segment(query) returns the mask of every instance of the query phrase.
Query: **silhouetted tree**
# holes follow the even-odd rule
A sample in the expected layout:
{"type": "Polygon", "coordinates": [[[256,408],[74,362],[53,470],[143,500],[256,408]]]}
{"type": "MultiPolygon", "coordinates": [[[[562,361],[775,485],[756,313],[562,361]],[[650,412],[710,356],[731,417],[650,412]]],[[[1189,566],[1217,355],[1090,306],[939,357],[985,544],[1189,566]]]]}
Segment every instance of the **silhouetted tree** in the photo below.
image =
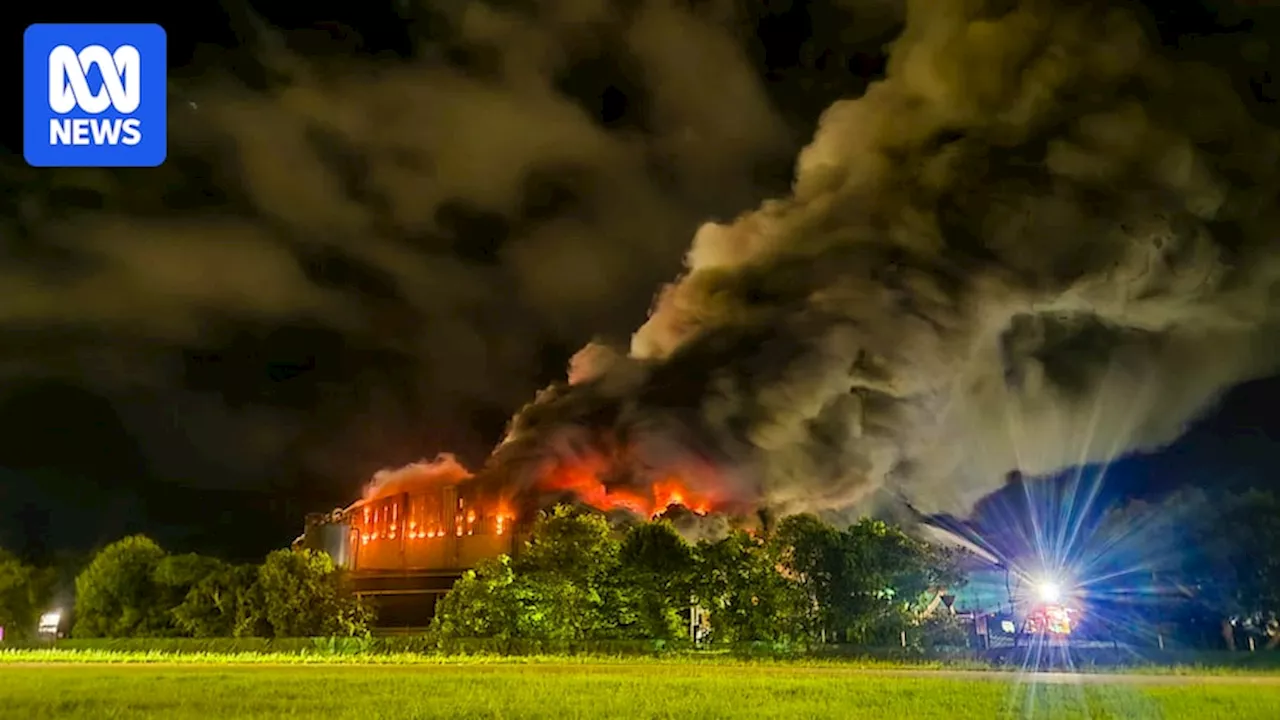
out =
{"type": "Polygon", "coordinates": [[[28,638],[35,634],[38,619],[48,600],[53,577],[51,573],[21,562],[17,557],[0,548],[0,628],[4,628],[5,640],[19,640],[28,638]]]}
{"type": "Polygon", "coordinates": [[[630,591],[644,636],[657,639],[671,639],[688,637],[688,626],[685,617],[691,603],[696,565],[695,551],[667,520],[640,524],[632,527],[623,538],[620,551],[622,578],[630,591]]]}

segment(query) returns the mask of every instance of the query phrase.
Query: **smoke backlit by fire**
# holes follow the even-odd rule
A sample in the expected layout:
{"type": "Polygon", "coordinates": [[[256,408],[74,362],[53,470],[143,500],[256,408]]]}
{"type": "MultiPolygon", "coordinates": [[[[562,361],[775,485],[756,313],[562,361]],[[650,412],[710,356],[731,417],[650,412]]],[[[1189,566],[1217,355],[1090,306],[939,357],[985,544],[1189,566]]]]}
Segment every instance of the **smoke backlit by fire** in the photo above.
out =
{"type": "Polygon", "coordinates": [[[924,510],[965,512],[1013,467],[1039,474],[1168,444],[1228,386],[1273,371],[1280,356],[1280,258],[1275,241],[1280,135],[1258,124],[1217,69],[1168,56],[1130,11],[1105,2],[910,0],[904,33],[893,45],[886,77],[861,96],[832,105],[798,162],[792,193],[725,224],[707,224],[695,235],[683,275],[663,290],[627,350],[591,344],[570,363],[568,382],[550,387],[518,413],[484,471],[518,495],[566,493],[596,507],[652,515],[677,502],[696,512],[725,512],[726,503],[778,512],[844,512],[887,494],[901,495],[924,510]]]}
{"type": "Polygon", "coordinates": [[[452,453],[442,453],[434,460],[417,462],[398,468],[378,471],[366,487],[363,496],[365,500],[373,500],[432,486],[455,485],[468,481],[473,477],[473,473],[463,465],[452,453]]]}
{"type": "Polygon", "coordinates": [[[623,509],[645,517],[658,517],[674,506],[680,506],[697,515],[706,515],[713,511],[713,502],[711,498],[694,490],[675,476],[665,478],[654,483],[645,491],[625,487],[609,488],[603,480],[614,466],[607,458],[593,457],[559,464],[544,476],[536,489],[546,492],[567,491],[583,503],[603,511],[623,509]]]}

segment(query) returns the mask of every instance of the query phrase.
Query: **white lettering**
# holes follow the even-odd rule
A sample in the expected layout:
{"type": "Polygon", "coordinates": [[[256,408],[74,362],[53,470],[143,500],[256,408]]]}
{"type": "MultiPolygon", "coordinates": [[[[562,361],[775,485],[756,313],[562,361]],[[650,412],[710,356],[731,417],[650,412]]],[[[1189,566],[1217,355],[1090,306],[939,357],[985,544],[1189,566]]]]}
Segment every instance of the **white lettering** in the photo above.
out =
{"type": "Polygon", "coordinates": [[[136,111],[141,101],[140,55],[136,47],[122,44],[113,54],[101,45],[87,46],[77,54],[69,45],[59,45],[49,53],[49,107],[56,114],[66,114],[77,108],[89,114],[98,114],[112,107],[118,112],[126,114],[136,111]],[[91,92],[86,75],[95,64],[98,68],[103,80],[102,86],[97,93],[91,92]]]}
{"type": "Polygon", "coordinates": [[[50,119],[50,145],[66,145],[71,144],[71,129],[69,120],[50,119]]]}
{"type": "Polygon", "coordinates": [[[136,146],[142,139],[141,124],[139,119],[96,119],[78,118],[80,119],[50,119],[50,145],[104,145],[113,146],[121,144],[128,146],[136,146]]]}
{"type": "Polygon", "coordinates": [[[93,122],[91,126],[93,138],[93,144],[98,145],[106,144],[115,146],[119,139],[121,119],[114,119],[116,120],[105,122],[93,122]]]}
{"type": "Polygon", "coordinates": [[[127,119],[122,122],[124,134],[123,144],[127,146],[136,146],[142,139],[142,135],[140,127],[140,120],[136,119],[127,119]]]}
{"type": "Polygon", "coordinates": [[[86,119],[75,119],[72,121],[73,131],[73,145],[86,145],[90,144],[90,120],[86,119]]]}

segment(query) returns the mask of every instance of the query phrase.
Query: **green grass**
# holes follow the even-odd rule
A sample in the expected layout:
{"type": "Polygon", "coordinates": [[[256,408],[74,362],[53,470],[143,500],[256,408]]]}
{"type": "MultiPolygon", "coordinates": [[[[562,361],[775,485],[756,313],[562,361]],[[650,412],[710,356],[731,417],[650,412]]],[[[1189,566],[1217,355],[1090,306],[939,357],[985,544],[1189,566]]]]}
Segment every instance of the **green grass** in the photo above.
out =
{"type": "Polygon", "coordinates": [[[485,653],[458,655],[415,653],[333,653],[303,651],[293,652],[252,652],[220,653],[216,652],[126,651],[88,649],[0,649],[0,671],[7,665],[53,664],[57,665],[76,664],[130,665],[145,664],[183,665],[373,665],[377,666],[398,665],[455,666],[480,665],[518,665],[605,666],[609,665],[702,666],[728,667],[762,665],[808,668],[826,667],[869,670],[914,669],[988,669],[981,663],[959,663],[921,660],[915,661],[855,657],[838,659],[797,657],[783,660],[769,659],[746,659],[726,654],[708,652],[692,655],[611,655],[589,654],[572,655],[554,654],[508,655],[485,653]]]}
{"type": "Polygon", "coordinates": [[[1252,685],[1224,682],[1179,685],[1123,684],[1118,677],[1084,684],[1042,685],[1008,672],[960,678],[926,672],[898,676],[842,666],[806,666],[758,662],[731,664],[546,659],[497,662],[428,660],[396,665],[226,665],[215,662],[176,664],[20,664],[0,664],[0,718],[44,719],[161,718],[168,720],[243,718],[388,718],[555,718],[839,718],[843,720],[890,720],[898,718],[1121,718],[1175,720],[1272,720],[1280,716],[1280,683],[1252,685]]]}
{"type": "MultiPolygon", "coordinates": [[[[491,651],[474,651],[462,653],[333,650],[321,643],[307,641],[264,644],[261,650],[206,650],[204,644],[160,643],[148,650],[146,642],[121,644],[84,642],[66,643],[63,647],[17,649],[0,647],[0,665],[45,663],[68,664],[295,665],[490,665],[494,664],[623,665],[737,666],[764,665],[809,668],[880,670],[981,670],[1010,673],[1022,669],[1015,665],[992,666],[979,660],[960,658],[895,657],[870,655],[818,656],[747,656],[729,651],[666,652],[655,654],[584,652],[574,654],[558,653],[505,654],[491,651]]],[[[1231,656],[1195,657],[1171,663],[1136,661],[1126,665],[1084,664],[1073,667],[1076,672],[1096,674],[1231,676],[1280,676],[1280,653],[1237,653],[1231,656]]]]}

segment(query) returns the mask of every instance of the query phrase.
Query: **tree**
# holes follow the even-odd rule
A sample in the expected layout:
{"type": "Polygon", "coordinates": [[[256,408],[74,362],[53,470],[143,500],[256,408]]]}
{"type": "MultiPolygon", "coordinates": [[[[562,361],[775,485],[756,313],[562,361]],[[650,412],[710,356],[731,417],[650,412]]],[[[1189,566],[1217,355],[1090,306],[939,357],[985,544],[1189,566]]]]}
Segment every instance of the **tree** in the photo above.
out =
{"type": "Polygon", "coordinates": [[[802,637],[805,633],[805,618],[810,606],[802,587],[778,572],[778,558],[762,540],[738,529],[719,541],[698,544],[698,562],[694,587],[700,606],[709,609],[713,640],[730,642],[787,640],[802,637]]]}
{"type": "Polygon", "coordinates": [[[806,601],[802,610],[807,625],[824,638],[838,624],[836,620],[841,602],[841,593],[847,590],[849,569],[846,538],[835,528],[810,514],[789,516],[782,520],[770,540],[770,545],[784,575],[797,584],[806,601]]]}
{"type": "Polygon", "coordinates": [[[637,625],[633,605],[620,578],[620,546],[604,517],[596,513],[580,511],[567,506],[559,506],[538,516],[525,549],[513,560],[513,572],[519,580],[512,589],[521,605],[520,625],[522,632],[531,636],[559,640],[574,640],[628,636],[627,628],[637,625]]]}
{"type": "Polygon", "coordinates": [[[832,616],[835,626],[848,641],[866,643],[886,642],[912,624],[916,618],[914,612],[928,589],[938,589],[936,573],[929,563],[934,556],[928,545],[907,535],[899,528],[880,521],[865,518],[841,533],[846,562],[832,598],[832,616]]]}
{"type": "Polygon", "coordinates": [[[805,597],[804,612],[809,628],[822,638],[861,642],[884,642],[918,622],[927,590],[939,591],[962,583],[954,551],[935,547],[910,537],[899,528],[877,520],[864,519],[842,531],[809,514],[784,518],[770,542],[783,573],[800,587],[805,597]]]}
{"type": "Polygon", "coordinates": [[[153,579],[160,590],[159,604],[171,611],[184,602],[190,591],[203,580],[220,572],[226,564],[216,558],[190,553],[181,555],[167,555],[158,564],[153,575],[153,579]]]}
{"type": "Polygon", "coordinates": [[[296,550],[285,549],[272,552],[258,570],[257,586],[265,619],[276,637],[348,636],[366,634],[372,617],[372,611],[347,590],[342,576],[326,553],[306,549],[296,550]]]}
{"type": "Polygon", "coordinates": [[[164,635],[172,631],[168,607],[163,602],[164,589],[155,582],[155,572],[167,554],[155,542],[142,535],[133,535],[111,544],[98,553],[76,579],[76,619],[73,634],[78,637],[119,637],[164,635]]]}
{"type": "Polygon", "coordinates": [[[218,568],[201,579],[191,587],[181,602],[172,612],[176,626],[185,634],[197,637],[243,637],[272,635],[271,628],[265,619],[260,589],[257,584],[258,567],[253,565],[235,565],[221,564],[218,568]]]}
{"type": "Polygon", "coordinates": [[[499,557],[467,573],[439,603],[433,627],[445,637],[516,637],[547,640],[578,640],[644,636],[645,628],[637,613],[635,592],[622,572],[619,543],[603,516],[560,505],[538,516],[526,545],[515,558],[499,557]]]}
{"type": "Polygon", "coordinates": [[[4,628],[4,639],[25,639],[35,634],[38,619],[48,599],[52,576],[22,562],[16,557],[0,548],[0,628],[4,628]]]}
{"type": "MultiPolygon", "coordinates": [[[[1235,642],[1230,620],[1234,617],[1269,624],[1280,612],[1280,498],[1273,493],[1254,489],[1238,494],[1218,493],[1209,497],[1209,502],[1199,504],[1180,533],[1183,561],[1182,574],[1185,585],[1197,588],[1201,601],[1223,618],[1223,637],[1228,647],[1234,649],[1235,642]]],[[[1272,634],[1267,646],[1274,647],[1280,643],[1280,635],[1272,634]]]]}
{"type": "Polygon", "coordinates": [[[693,581],[696,565],[694,550],[668,520],[638,524],[628,531],[622,542],[620,550],[621,576],[631,591],[642,633],[646,637],[660,639],[672,639],[688,636],[688,628],[682,614],[689,609],[693,590],[693,581]]]}
{"type": "Polygon", "coordinates": [[[509,556],[502,555],[496,558],[484,560],[474,569],[466,572],[439,602],[433,622],[433,631],[447,638],[510,638],[525,635],[521,617],[524,606],[518,599],[517,582],[509,556]]]}

